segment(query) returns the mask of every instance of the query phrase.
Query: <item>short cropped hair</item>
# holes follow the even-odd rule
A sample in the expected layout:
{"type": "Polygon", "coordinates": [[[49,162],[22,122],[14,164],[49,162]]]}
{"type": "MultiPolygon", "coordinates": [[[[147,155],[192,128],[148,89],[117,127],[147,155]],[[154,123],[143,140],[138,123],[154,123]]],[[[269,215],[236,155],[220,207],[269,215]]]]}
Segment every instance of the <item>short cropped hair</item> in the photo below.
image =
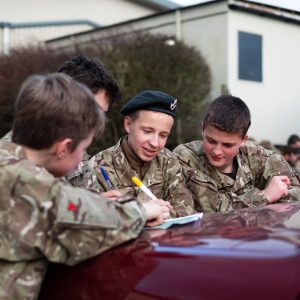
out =
{"type": "Polygon", "coordinates": [[[298,142],[299,140],[300,142],[300,137],[298,135],[294,134],[293,134],[291,135],[290,135],[287,141],[287,145],[292,146],[298,142]]]}
{"type": "Polygon", "coordinates": [[[74,151],[79,143],[84,139],[88,137],[93,130],[97,132],[103,132],[105,125],[105,116],[95,101],[94,96],[88,88],[65,74],[59,73],[54,73],[49,75],[35,75],[30,77],[23,83],[15,103],[15,111],[13,123],[13,129],[12,142],[37,150],[49,149],[56,141],[62,140],[70,137],[73,141],[69,151],[74,151]]]}
{"type": "Polygon", "coordinates": [[[244,138],[251,124],[251,117],[249,109],[245,103],[239,98],[231,95],[222,95],[214,100],[209,106],[204,116],[203,123],[203,131],[208,124],[214,126],[220,130],[231,133],[239,133],[242,138],[244,138]]]}
{"type": "Polygon", "coordinates": [[[128,114],[128,115],[133,122],[137,120],[138,119],[140,110],[136,111],[135,111],[128,114]]]}
{"type": "Polygon", "coordinates": [[[59,68],[57,72],[61,72],[66,74],[78,81],[85,84],[95,95],[100,89],[104,89],[106,92],[110,102],[110,104],[120,100],[122,96],[119,88],[117,83],[109,72],[105,68],[101,62],[95,59],[87,57],[83,55],[78,55],[64,62],[59,68]]]}
{"type": "Polygon", "coordinates": [[[289,155],[291,155],[293,152],[291,147],[286,145],[287,146],[283,146],[280,150],[282,156],[289,155]]]}

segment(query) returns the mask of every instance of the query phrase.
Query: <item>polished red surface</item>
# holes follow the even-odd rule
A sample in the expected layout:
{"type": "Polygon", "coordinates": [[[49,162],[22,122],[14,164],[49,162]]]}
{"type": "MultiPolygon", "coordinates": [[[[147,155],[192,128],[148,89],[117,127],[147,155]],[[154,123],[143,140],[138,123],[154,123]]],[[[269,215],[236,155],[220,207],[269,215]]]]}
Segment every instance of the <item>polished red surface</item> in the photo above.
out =
{"type": "Polygon", "coordinates": [[[107,299],[149,300],[154,299],[203,299],[207,300],[218,299],[247,299],[300,300],[300,203],[293,204],[281,204],[225,213],[216,213],[205,216],[202,220],[183,226],[178,226],[165,230],[152,230],[144,231],[138,239],[111,250],[93,259],[74,267],[66,267],[58,265],[51,265],[43,285],[39,299],[43,300],[52,299],[80,299],[84,300],[107,299]]]}

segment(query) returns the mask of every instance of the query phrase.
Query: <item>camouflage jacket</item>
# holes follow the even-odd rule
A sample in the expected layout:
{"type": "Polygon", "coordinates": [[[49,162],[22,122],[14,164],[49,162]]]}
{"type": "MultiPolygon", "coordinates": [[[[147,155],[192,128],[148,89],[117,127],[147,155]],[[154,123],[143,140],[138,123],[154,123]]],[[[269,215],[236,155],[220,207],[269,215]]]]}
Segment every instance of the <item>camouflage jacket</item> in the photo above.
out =
{"type": "MultiPolygon", "coordinates": [[[[171,212],[172,217],[176,217],[183,216],[195,213],[191,192],[186,189],[185,179],[182,173],[182,167],[172,152],[164,147],[159,154],[151,162],[150,166],[145,175],[142,179],[144,184],[152,191],[157,198],[168,201],[172,204],[173,208],[171,212]]],[[[125,195],[130,195],[136,197],[141,200],[149,199],[139,188],[135,186],[131,179],[134,176],[138,176],[134,170],[130,166],[120,144],[121,139],[116,145],[97,154],[90,160],[90,164],[93,169],[93,173],[87,183],[87,187],[97,189],[102,192],[110,190],[100,171],[100,166],[104,166],[107,173],[114,188],[118,190],[125,195]]]]}
{"type": "Polygon", "coordinates": [[[194,141],[183,145],[180,145],[174,150],[183,166],[189,188],[193,194],[196,210],[202,211],[206,213],[211,212],[222,211],[266,204],[267,200],[262,191],[273,176],[280,175],[287,175],[291,181],[291,188],[287,197],[280,200],[284,201],[288,199],[300,200],[300,193],[299,178],[295,172],[281,156],[254,143],[248,142],[242,147],[237,155],[238,168],[235,180],[221,173],[215,167],[211,166],[204,153],[202,141],[194,141]]]}
{"type": "Polygon", "coordinates": [[[300,160],[299,160],[296,162],[295,169],[297,172],[299,176],[300,174],[300,160]]]}
{"type": "MultiPolygon", "coordinates": [[[[89,158],[90,156],[86,153],[88,152],[84,152],[83,158],[77,168],[69,173],[65,176],[66,179],[71,185],[76,186],[80,186],[80,182],[84,180],[85,174],[89,172],[89,158]]],[[[11,131],[1,138],[2,141],[12,141],[12,131],[11,131]]]]}
{"type": "Polygon", "coordinates": [[[43,168],[35,165],[27,159],[24,150],[19,146],[10,142],[0,141],[0,195],[1,199],[0,214],[1,231],[0,236],[0,299],[36,299],[49,261],[71,265],[81,262],[125,241],[135,238],[141,230],[146,220],[145,211],[137,200],[124,203],[106,200],[97,193],[83,189],[73,187],[63,180],[54,177],[43,168]]]}
{"type": "Polygon", "coordinates": [[[86,152],[84,152],[83,157],[77,168],[66,175],[65,177],[68,182],[75,187],[79,187],[82,185],[80,184],[84,179],[86,174],[90,174],[89,161],[90,155],[86,152]]]}

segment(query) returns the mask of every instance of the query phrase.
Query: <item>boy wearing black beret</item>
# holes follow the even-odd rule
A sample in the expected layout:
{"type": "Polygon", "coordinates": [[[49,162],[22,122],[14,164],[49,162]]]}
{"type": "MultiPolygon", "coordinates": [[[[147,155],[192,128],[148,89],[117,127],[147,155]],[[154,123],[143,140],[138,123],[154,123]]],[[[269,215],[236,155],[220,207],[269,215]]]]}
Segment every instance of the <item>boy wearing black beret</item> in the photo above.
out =
{"type": "Polygon", "coordinates": [[[153,193],[159,199],[169,201],[172,206],[171,213],[171,217],[179,217],[195,213],[191,193],[187,190],[182,172],[182,168],[174,154],[164,147],[166,143],[175,119],[177,99],[163,92],[151,90],[146,90],[136,95],[125,104],[120,112],[124,115],[124,125],[127,135],[121,138],[116,145],[101,152],[96,155],[90,160],[90,165],[93,167],[95,175],[92,181],[95,188],[102,192],[109,190],[109,186],[100,171],[100,166],[104,167],[111,182],[112,187],[122,192],[123,195],[133,195],[142,201],[149,198],[131,181],[133,176],[137,176],[153,193]]]}

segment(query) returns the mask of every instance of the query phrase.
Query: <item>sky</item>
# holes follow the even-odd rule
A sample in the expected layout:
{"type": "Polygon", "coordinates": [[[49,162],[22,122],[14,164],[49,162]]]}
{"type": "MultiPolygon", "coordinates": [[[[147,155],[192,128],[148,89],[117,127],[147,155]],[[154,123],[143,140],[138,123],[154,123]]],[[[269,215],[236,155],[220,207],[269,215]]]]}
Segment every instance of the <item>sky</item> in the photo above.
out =
{"type": "MultiPolygon", "coordinates": [[[[300,1],[298,0],[255,0],[252,1],[255,2],[263,3],[284,8],[290,9],[293,10],[300,11],[300,1]]],[[[171,1],[180,4],[184,6],[191,5],[204,2],[206,2],[209,0],[173,0],[171,1]]]]}

